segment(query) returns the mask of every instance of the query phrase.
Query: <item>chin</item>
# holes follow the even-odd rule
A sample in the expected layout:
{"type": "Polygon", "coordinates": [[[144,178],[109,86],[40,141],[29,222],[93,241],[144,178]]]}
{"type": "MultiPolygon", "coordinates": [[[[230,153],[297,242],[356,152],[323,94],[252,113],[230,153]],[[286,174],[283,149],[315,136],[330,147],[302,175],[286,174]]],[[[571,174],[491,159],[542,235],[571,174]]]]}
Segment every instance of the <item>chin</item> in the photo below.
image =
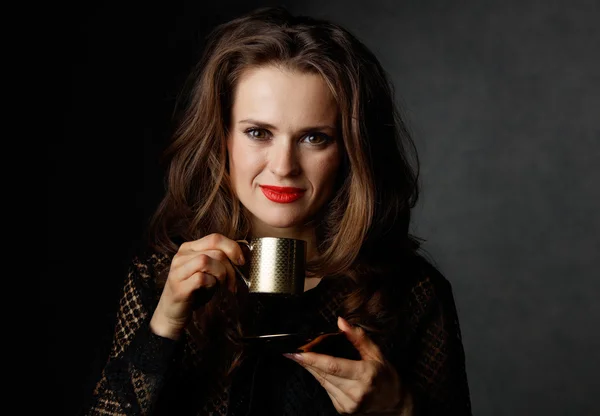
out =
{"type": "Polygon", "coordinates": [[[273,216],[266,218],[257,217],[257,219],[267,226],[274,228],[278,228],[282,229],[293,228],[297,227],[305,223],[303,219],[292,217],[273,216]]]}
{"type": "Polygon", "coordinates": [[[278,209],[262,210],[259,212],[252,213],[260,222],[269,227],[282,229],[299,227],[307,222],[307,215],[302,215],[305,213],[298,212],[290,207],[286,207],[283,209],[278,209]]]}

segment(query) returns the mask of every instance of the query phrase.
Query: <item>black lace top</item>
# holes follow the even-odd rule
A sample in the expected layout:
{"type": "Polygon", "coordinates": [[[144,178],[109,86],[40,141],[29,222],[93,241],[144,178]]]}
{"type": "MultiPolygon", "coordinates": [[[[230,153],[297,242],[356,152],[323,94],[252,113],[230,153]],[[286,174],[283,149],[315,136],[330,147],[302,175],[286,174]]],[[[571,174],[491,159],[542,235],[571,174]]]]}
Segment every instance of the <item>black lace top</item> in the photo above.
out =
{"type": "MultiPolygon", "coordinates": [[[[212,357],[186,333],[178,342],[160,337],[150,331],[149,322],[160,295],[155,285],[156,269],[168,265],[171,259],[161,255],[152,255],[143,259],[135,258],[128,274],[120,303],[112,349],[89,403],[82,413],[87,415],[337,415],[330,398],[314,377],[299,365],[277,353],[262,349],[251,350],[227,383],[209,378],[203,367],[212,357]],[[208,396],[207,391],[217,392],[208,396]]],[[[415,415],[471,415],[470,399],[465,366],[465,359],[455,304],[450,283],[421,257],[415,257],[405,269],[411,271],[391,278],[385,291],[399,318],[386,337],[375,339],[385,356],[396,368],[405,387],[412,392],[415,415]]],[[[252,310],[259,316],[267,316],[257,327],[260,333],[335,331],[343,300],[355,284],[348,279],[326,277],[315,287],[293,301],[254,300],[252,310]]],[[[350,350],[333,345],[327,354],[352,358],[350,350]]]]}

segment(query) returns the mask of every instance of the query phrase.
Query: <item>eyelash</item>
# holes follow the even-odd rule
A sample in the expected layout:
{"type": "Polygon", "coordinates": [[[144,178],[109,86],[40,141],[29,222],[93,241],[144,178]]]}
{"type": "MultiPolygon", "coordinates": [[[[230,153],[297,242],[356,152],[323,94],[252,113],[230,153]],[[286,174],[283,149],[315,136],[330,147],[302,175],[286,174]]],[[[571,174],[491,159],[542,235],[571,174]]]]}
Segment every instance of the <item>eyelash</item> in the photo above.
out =
{"type": "MultiPolygon", "coordinates": [[[[253,127],[245,130],[244,132],[250,139],[258,141],[265,141],[269,139],[269,137],[263,138],[258,138],[253,136],[253,132],[263,132],[267,134],[267,136],[271,136],[271,134],[268,130],[264,129],[258,128],[253,127]]],[[[321,146],[329,143],[333,141],[332,137],[324,133],[307,133],[303,138],[303,140],[309,137],[320,137],[323,141],[319,143],[312,145],[317,146],[321,146]]]]}

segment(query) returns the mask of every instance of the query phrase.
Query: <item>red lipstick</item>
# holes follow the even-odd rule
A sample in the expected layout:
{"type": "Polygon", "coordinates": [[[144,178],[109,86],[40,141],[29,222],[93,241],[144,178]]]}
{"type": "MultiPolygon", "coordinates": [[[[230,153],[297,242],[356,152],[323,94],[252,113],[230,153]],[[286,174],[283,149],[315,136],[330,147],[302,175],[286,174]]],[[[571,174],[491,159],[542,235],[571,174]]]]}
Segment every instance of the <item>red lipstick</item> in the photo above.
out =
{"type": "Polygon", "coordinates": [[[305,190],[301,188],[260,185],[262,191],[266,198],[274,202],[279,203],[290,203],[296,201],[304,195],[305,190]]]}

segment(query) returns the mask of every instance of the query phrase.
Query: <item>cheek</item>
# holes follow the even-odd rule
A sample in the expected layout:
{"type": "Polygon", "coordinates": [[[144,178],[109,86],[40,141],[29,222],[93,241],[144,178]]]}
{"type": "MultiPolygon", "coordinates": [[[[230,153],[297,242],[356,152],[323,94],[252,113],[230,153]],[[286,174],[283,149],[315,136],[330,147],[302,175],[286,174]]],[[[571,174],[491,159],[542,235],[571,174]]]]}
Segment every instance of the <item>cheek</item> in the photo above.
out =
{"type": "Polygon", "coordinates": [[[239,142],[238,138],[232,138],[228,143],[229,162],[230,168],[231,173],[239,172],[244,170],[244,166],[245,160],[243,156],[244,152],[242,147],[239,142]]]}
{"type": "Polygon", "coordinates": [[[330,187],[335,183],[336,177],[340,167],[341,161],[338,150],[337,150],[329,154],[323,156],[325,157],[320,158],[318,162],[314,164],[314,172],[313,176],[317,181],[321,187],[330,187]]]}
{"type": "Polygon", "coordinates": [[[260,171],[262,157],[260,153],[238,141],[233,140],[228,146],[229,156],[229,168],[232,179],[239,183],[251,181],[260,171]]]}

